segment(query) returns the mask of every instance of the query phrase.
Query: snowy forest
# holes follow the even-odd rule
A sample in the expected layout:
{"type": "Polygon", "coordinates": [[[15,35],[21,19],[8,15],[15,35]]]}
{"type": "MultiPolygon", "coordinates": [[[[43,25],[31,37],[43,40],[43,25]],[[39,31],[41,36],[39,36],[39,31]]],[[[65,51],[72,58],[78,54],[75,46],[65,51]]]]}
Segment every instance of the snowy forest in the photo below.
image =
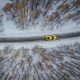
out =
{"type": "Polygon", "coordinates": [[[80,43],[76,43],[78,42],[75,43],[71,45],[64,45],[60,47],[48,48],[44,48],[41,46],[36,46],[32,49],[30,49],[22,47],[18,49],[13,48],[15,47],[10,46],[6,46],[1,50],[0,51],[0,80],[80,80],[80,43]]]}
{"type": "Polygon", "coordinates": [[[53,34],[61,34],[70,33],[72,32],[75,33],[79,32],[80,33],[80,0],[0,0],[0,76],[0,80],[80,80],[80,34],[78,34],[78,36],[74,35],[75,37],[72,38],[71,34],[67,34],[71,37],[66,38],[67,36],[63,35],[60,37],[59,38],[55,35],[53,34]],[[46,39],[43,41],[39,41],[34,39],[34,41],[25,41],[27,40],[20,42],[18,41],[16,42],[17,39],[24,38],[29,39],[30,37],[38,39],[37,38],[37,37],[42,38],[42,36],[47,35],[52,35],[52,34],[56,37],[55,41],[46,41],[46,39]],[[11,38],[12,38],[13,42],[9,42],[8,39],[11,38]],[[3,41],[3,38],[5,42],[2,42],[1,43],[1,39],[3,41]],[[6,38],[7,40],[8,42],[6,42],[6,38]],[[63,36],[65,37],[64,39],[63,36]]]}
{"type": "Polygon", "coordinates": [[[38,27],[42,27],[42,29],[47,29],[45,28],[52,30],[55,28],[53,27],[57,28],[65,25],[65,23],[68,23],[70,21],[75,22],[78,26],[80,23],[80,0],[10,0],[9,3],[7,3],[3,6],[1,10],[2,12],[2,14],[0,14],[1,19],[4,15],[7,15],[7,20],[11,20],[12,21],[16,24],[17,24],[17,28],[23,29],[23,30],[32,25],[33,25],[35,29],[35,26],[41,25],[38,27]]]}

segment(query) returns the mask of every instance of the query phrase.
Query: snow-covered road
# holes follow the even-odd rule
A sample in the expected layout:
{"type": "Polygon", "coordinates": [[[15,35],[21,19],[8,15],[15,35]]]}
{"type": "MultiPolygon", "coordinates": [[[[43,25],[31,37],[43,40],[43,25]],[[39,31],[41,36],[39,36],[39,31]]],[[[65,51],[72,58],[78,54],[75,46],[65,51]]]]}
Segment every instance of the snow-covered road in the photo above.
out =
{"type": "Polygon", "coordinates": [[[72,38],[59,40],[53,41],[41,41],[27,42],[20,42],[16,43],[18,42],[11,43],[7,42],[9,43],[0,43],[0,49],[2,49],[6,46],[11,46],[17,48],[25,47],[31,49],[36,46],[41,46],[45,48],[53,48],[53,47],[66,45],[73,44],[77,42],[80,43],[80,37],[75,37],[77,38],[72,38]]]}
{"type": "MultiPolygon", "coordinates": [[[[46,41],[46,37],[47,35],[43,35],[43,36],[37,36],[35,37],[34,35],[33,37],[27,37],[27,38],[26,37],[7,37],[7,38],[0,38],[0,42],[5,42],[6,43],[6,42],[32,42],[32,41],[46,41]]],[[[66,34],[54,34],[50,36],[53,36],[53,38],[54,38],[54,36],[56,36],[56,40],[60,40],[60,39],[73,38],[73,37],[80,37],[80,32],[74,32],[74,33],[66,33],[66,34]]],[[[53,40],[54,40],[54,39],[53,40]]]]}

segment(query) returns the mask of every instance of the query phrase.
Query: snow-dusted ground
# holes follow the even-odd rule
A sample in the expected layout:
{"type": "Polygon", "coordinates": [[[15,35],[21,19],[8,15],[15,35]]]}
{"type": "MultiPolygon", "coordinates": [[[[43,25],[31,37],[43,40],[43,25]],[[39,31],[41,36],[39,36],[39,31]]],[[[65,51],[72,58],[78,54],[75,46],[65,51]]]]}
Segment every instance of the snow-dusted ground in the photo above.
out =
{"type": "Polygon", "coordinates": [[[25,79],[30,80],[79,80],[80,78],[80,66],[79,68],[80,64],[80,43],[75,43],[73,44],[69,44],[61,46],[51,47],[50,48],[39,46],[33,47],[32,49],[26,48],[29,46],[23,47],[21,47],[17,49],[11,45],[12,46],[6,46],[2,49],[0,51],[1,55],[0,53],[0,62],[1,60],[0,69],[0,79],[3,80],[19,80],[17,79],[23,80],[27,80],[25,79]]]}
{"type": "MultiPolygon", "coordinates": [[[[64,39],[60,40],[52,41],[29,42],[21,43],[22,42],[14,43],[0,43],[0,80],[11,80],[9,79],[16,80],[79,80],[80,78],[80,37],[76,37],[74,38],[64,39]],[[77,42],[79,43],[76,43],[77,42]]],[[[76,24],[75,22],[71,21],[66,22],[65,25],[59,26],[59,28],[54,28],[54,30],[50,30],[45,28],[43,30],[41,26],[42,22],[40,22],[40,24],[35,25],[31,25],[27,28],[29,29],[20,30],[17,28],[15,27],[17,27],[14,23],[14,22],[6,20],[6,16],[7,17],[1,10],[0,12],[4,14],[3,21],[3,26],[0,25],[0,31],[3,30],[3,31],[4,32],[0,33],[0,37],[24,37],[37,36],[44,35],[55,34],[66,33],[80,31],[80,24],[76,24]]],[[[8,0],[0,0],[0,11],[5,4],[6,3],[10,1],[8,0]]],[[[54,8],[54,12],[56,9],[57,8],[54,8]]]]}
{"type": "Polygon", "coordinates": [[[14,48],[26,47],[30,49],[31,49],[36,46],[42,46],[44,48],[50,48],[58,46],[66,45],[73,44],[76,42],[79,42],[80,44],[80,37],[77,37],[73,38],[65,39],[53,41],[41,41],[37,42],[39,41],[29,42],[19,42],[21,43],[18,42],[14,43],[16,42],[10,43],[0,43],[0,48],[4,48],[6,45],[16,47],[14,48]]]}
{"type": "MultiPolygon", "coordinates": [[[[59,28],[58,29],[54,28],[54,30],[48,30],[50,29],[47,30],[45,26],[43,27],[45,27],[43,31],[41,26],[42,22],[40,20],[40,24],[35,25],[31,25],[27,28],[29,29],[20,30],[15,27],[17,27],[14,23],[14,22],[6,20],[6,16],[7,17],[3,12],[4,17],[3,18],[3,26],[0,26],[2,28],[3,28],[4,31],[1,33],[0,32],[0,37],[23,37],[36,36],[43,35],[47,34],[45,35],[53,34],[66,33],[71,32],[80,31],[80,23],[79,25],[72,21],[69,21],[64,24],[66,25],[59,26],[59,28]]],[[[0,3],[0,10],[5,4],[6,3],[11,2],[8,0],[1,0],[0,3]]],[[[54,8],[53,10],[55,10],[54,8]]]]}
{"type": "MultiPolygon", "coordinates": [[[[51,31],[52,30],[48,30],[44,29],[46,30],[41,30],[40,27],[35,28],[35,27],[32,26],[31,29],[26,29],[28,30],[24,29],[26,30],[20,30],[15,27],[17,26],[13,24],[15,23],[8,21],[10,22],[5,22],[4,25],[4,29],[3,34],[0,35],[0,37],[27,37],[34,36],[47,35],[54,34],[67,33],[73,32],[80,31],[80,25],[77,25],[73,22],[67,24],[67,22],[65,26],[60,29],[55,29],[51,31]]],[[[38,25],[37,24],[37,26],[38,26],[38,25]]]]}
{"type": "MultiPolygon", "coordinates": [[[[46,80],[80,80],[80,37],[74,37],[76,38],[65,39],[53,41],[45,41],[35,42],[11,43],[0,43],[0,60],[1,62],[1,57],[3,58],[1,63],[0,64],[0,80],[10,80],[11,77],[12,79],[13,80],[46,80]],[[40,62],[41,66],[39,64],[40,62]],[[56,47],[56,51],[55,49],[56,47]],[[47,66],[46,64],[47,62],[47,66]],[[79,43],[76,43],[77,42],[79,43]],[[39,78],[40,76],[40,79],[39,78]]],[[[80,31],[80,25],[78,25],[75,23],[71,21],[67,23],[61,27],[57,29],[52,30],[48,30],[46,29],[42,30],[40,25],[33,26],[32,24],[30,28],[24,30],[20,30],[16,28],[17,26],[11,21],[6,21],[5,16],[3,20],[3,28],[1,25],[0,27],[4,29],[4,30],[1,34],[0,32],[0,37],[25,37],[45,35],[53,34],[66,33],[80,31]]],[[[6,3],[10,1],[8,0],[0,0],[0,10],[5,4],[6,3]]]]}

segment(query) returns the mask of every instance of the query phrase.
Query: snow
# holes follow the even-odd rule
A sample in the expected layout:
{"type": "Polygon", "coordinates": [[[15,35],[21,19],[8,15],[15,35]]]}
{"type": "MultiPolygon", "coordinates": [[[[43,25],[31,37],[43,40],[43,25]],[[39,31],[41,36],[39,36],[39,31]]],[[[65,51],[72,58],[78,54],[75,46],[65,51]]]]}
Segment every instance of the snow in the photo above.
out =
{"type": "Polygon", "coordinates": [[[4,32],[3,32],[3,35],[1,34],[0,37],[31,37],[31,36],[42,36],[42,35],[50,35],[50,34],[70,33],[70,32],[77,32],[77,31],[80,31],[80,25],[77,26],[74,22],[70,22],[65,24],[65,26],[63,28],[60,27],[59,29],[55,29],[51,31],[51,30],[44,30],[43,32],[40,28],[40,27],[36,27],[36,26],[35,27],[32,26],[31,28],[26,30],[26,29],[25,30],[18,30],[18,29],[16,29],[16,25],[12,21],[6,22],[6,21],[4,21],[5,23],[4,23],[4,32]],[[36,27],[36,28],[35,27],[36,27]]]}
{"type": "MultiPolygon", "coordinates": [[[[62,74],[62,71],[63,73],[64,76],[63,77],[61,76],[61,80],[64,77],[65,77],[64,73],[67,75],[68,73],[66,73],[67,71],[65,72],[63,72],[65,70],[67,63],[73,64],[72,61],[76,61],[76,59],[69,56],[71,55],[75,57],[78,55],[78,57],[79,59],[80,54],[78,52],[76,53],[77,52],[70,54],[68,51],[70,50],[66,48],[67,52],[66,54],[65,52],[63,53],[58,53],[54,50],[55,48],[53,47],[61,47],[60,46],[64,49],[65,48],[61,46],[64,45],[68,45],[69,48],[69,46],[74,49],[75,49],[75,51],[79,51],[80,43],[78,47],[78,43],[75,47],[75,45],[72,45],[73,44],[78,41],[79,42],[80,42],[80,38],[78,37],[75,38],[67,39],[68,42],[66,42],[66,39],[58,41],[51,41],[47,43],[48,42],[35,42],[25,43],[27,44],[23,43],[8,43],[9,46],[10,44],[10,48],[8,48],[9,51],[12,46],[13,48],[13,50],[9,53],[6,54],[2,51],[3,54],[7,56],[6,57],[3,61],[4,62],[1,62],[3,66],[0,72],[1,72],[1,73],[6,71],[6,72],[3,77],[5,78],[6,75],[8,75],[7,80],[8,78],[13,76],[14,77],[13,75],[16,74],[16,77],[22,80],[24,79],[24,75],[27,74],[28,74],[29,78],[29,80],[33,80],[33,77],[37,79],[38,80],[37,76],[38,78],[37,74],[39,74],[40,78],[43,80],[43,76],[46,80],[48,80],[48,75],[52,76],[51,75],[55,78],[56,78],[56,76],[54,76],[60,72],[60,74],[62,74]],[[40,54],[41,52],[39,52],[40,51],[41,51],[40,48],[37,49],[39,50],[38,52],[37,51],[36,53],[33,49],[36,45],[37,47],[38,45],[41,46],[42,49],[45,50],[44,53],[45,54],[40,54]],[[48,51],[51,47],[52,50],[53,48],[52,52],[50,51],[49,53],[49,51],[46,54],[46,50],[44,48],[48,48],[48,51]],[[29,48],[29,52],[28,52],[26,52],[23,50],[27,49],[27,51],[28,51],[29,48]],[[47,56],[48,59],[45,59],[44,56],[47,56]],[[38,63],[42,63],[42,65],[38,65],[38,63]],[[51,56],[51,57],[49,56],[50,54],[51,56]],[[34,64],[35,68],[33,66],[34,64]],[[47,66],[52,66],[50,67],[47,66]],[[35,46],[33,45],[35,44],[35,46]],[[72,46],[70,46],[71,44],[72,46]],[[47,72],[47,76],[46,74],[47,72]],[[36,77],[35,75],[36,73],[36,77]],[[74,39],[76,40],[73,40],[74,39]],[[75,54],[77,55],[74,55],[75,54]],[[40,67],[42,68],[39,68],[40,67]],[[8,69],[10,70],[7,70],[8,69]]],[[[68,70],[70,69],[69,74],[70,72],[71,74],[71,70],[76,72],[75,73],[77,73],[77,71],[80,71],[78,68],[74,69],[76,67],[72,66],[68,66],[71,67],[68,70]]],[[[4,44],[0,43],[1,47],[0,45],[0,48],[8,45],[7,44],[7,43],[4,44]]],[[[79,76],[78,76],[74,78],[73,74],[71,77],[70,75],[70,79],[72,76],[73,80],[78,77],[79,79],[79,76]]],[[[62,50],[61,48],[59,49],[60,48],[55,49],[58,51],[61,49],[62,50]]],[[[78,59],[77,61],[76,63],[80,61],[78,59]]],[[[3,49],[5,48],[1,49],[1,50],[5,50],[3,49]]],[[[62,51],[63,52],[65,50],[62,51]]],[[[76,75],[78,74],[74,74],[76,75]]],[[[60,76],[59,74],[58,76],[60,76]]],[[[13,78],[12,80],[14,80],[13,78]]]]}
{"type": "Polygon", "coordinates": [[[77,38],[72,38],[59,40],[53,41],[41,41],[27,42],[18,42],[14,43],[16,42],[10,43],[0,43],[0,47],[1,49],[5,46],[11,46],[16,48],[17,49],[21,47],[25,47],[31,49],[36,46],[42,46],[44,48],[50,48],[58,46],[66,45],[73,44],[76,42],[79,42],[80,44],[80,37],[75,37],[77,38]]]}
{"type": "MultiPolygon", "coordinates": [[[[69,62],[71,64],[72,64],[71,61],[72,61],[71,56],[70,58],[67,52],[67,54],[65,53],[58,53],[58,54],[55,52],[50,53],[52,52],[48,52],[53,50],[52,49],[55,51],[54,49],[58,47],[61,47],[65,45],[69,45],[73,44],[77,42],[80,43],[80,37],[77,37],[73,38],[65,39],[53,41],[41,41],[25,42],[21,42],[5,43],[0,43],[0,55],[2,52],[2,57],[6,57],[5,58],[1,63],[3,63],[4,67],[3,66],[1,70],[0,68],[0,75],[1,73],[1,72],[6,70],[6,72],[3,77],[4,77],[3,79],[5,78],[8,73],[7,80],[8,80],[10,76],[11,77],[13,78],[12,80],[14,79],[14,75],[16,78],[20,78],[20,80],[22,80],[23,79],[25,74],[29,77],[30,77],[29,80],[33,80],[33,77],[37,77],[35,78],[38,80],[37,75],[36,69],[39,73],[39,75],[42,74],[41,77],[42,80],[43,80],[43,76],[46,80],[48,80],[48,77],[47,77],[48,74],[51,77],[51,74],[54,78],[59,79],[57,78],[56,78],[55,74],[61,73],[63,76],[64,77],[65,76],[64,73],[63,73],[58,69],[59,67],[58,68],[59,65],[61,67],[61,63],[64,64],[62,63],[69,62]],[[33,51],[32,51],[35,46],[38,46],[42,48],[46,48],[48,53],[47,55],[46,52],[42,55],[42,54],[39,53],[39,50],[37,53],[33,51]],[[46,55],[44,56],[48,55],[49,53],[49,55],[53,54],[55,57],[54,56],[51,60],[46,60],[46,58],[44,62],[44,60],[42,61],[42,59],[44,59],[44,57],[43,56],[46,55]],[[9,50],[10,50],[6,55],[3,51],[3,49],[7,46],[9,46],[9,50]],[[38,62],[42,62],[42,65],[43,70],[42,71],[38,68],[36,64],[38,64],[38,62]],[[45,63],[46,61],[47,65],[54,66],[51,68],[50,66],[50,70],[46,65],[45,63]],[[63,61],[59,59],[60,55],[64,56],[63,57],[63,61]],[[33,65],[35,65],[36,71],[33,66],[33,65]],[[29,59],[31,58],[31,60],[27,60],[29,59]],[[55,65],[54,63],[54,62],[56,63],[55,65]],[[57,67],[57,65],[56,64],[59,64],[58,65],[57,67]],[[24,50],[27,49],[26,51],[24,50]],[[56,56],[54,55],[57,54],[56,56]],[[30,69],[31,67],[31,71],[30,69]],[[46,72],[45,74],[45,70],[46,72]],[[47,73],[47,75],[46,75],[46,73],[47,73]]],[[[6,21],[6,14],[3,20],[3,25],[4,33],[3,31],[0,35],[0,37],[25,37],[38,36],[54,34],[58,34],[74,32],[80,31],[80,23],[79,25],[72,21],[66,22],[66,24],[61,26],[60,25],[58,29],[54,28],[54,30],[47,30],[45,27],[43,31],[41,25],[43,22],[44,21],[40,21],[40,24],[34,25],[31,24],[27,29],[23,30],[18,29],[16,28],[17,26],[11,21],[6,21]]],[[[5,4],[5,3],[9,2],[9,0],[1,0],[0,3],[0,10],[5,4]]],[[[80,54],[76,53],[75,53],[76,55],[75,56],[79,55],[80,55],[80,54]]],[[[62,77],[60,74],[59,75],[59,77],[62,77]]],[[[54,12],[56,9],[55,7],[54,12]]],[[[76,61],[75,58],[74,61],[76,61]]],[[[75,71],[75,69],[72,70],[75,71]]],[[[69,78],[66,79],[69,80],[69,78]]],[[[0,27],[2,27],[1,25],[0,27]]],[[[0,56],[1,58],[1,54],[0,56]]],[[[49,59],[49,57],[47,58],[49,59]]],[[[78,60],[77,62],[79,62],[78,60]]],[[[71,75],[70,77],[72,77],[71,75]]],[[[73,54],[72,55],[74,56],[73,54]]],[[[74,79],[74,76],[73,77],[74,79]]]]}
{"type": "Polygon", "coordinates": [[[11,1],[8,0],[0,0],[0,9],[2,9],[2,7],[7,3],[11,1]]]}
{"type": "MultiPolygon", "coordinates": [[[[58,28],[54,28],[54,30],[50,30],[48,29],[47,31],[47,26],[48,25],[44,26],[43,27],[45,27],[42,31],[42,25],[43,21],[42,19],[41,21],[42,16],[39,21],[40,23],[36,25],[30,24],[27,29],[21,30],[17,28],[16,23],[15,25],[13,21],[10,21],[6,20],[6,15],[4,14],[3,22],[3,26],[1,26],[4,30],[1,34],[0,32],[0,37],[27,37],[34,36],[47,35],[53,34],[66,33],[80,31],[80,24],[76,24],[75,22],[71,21],[65,23],[65,25],[60,26],[58,25],[59,28],[57,29],[58,28]]],[[[5,4],[6,3],[11,1],[7,0],[1,0],[0,3],[0,8],[2,8],[5,4]]],[[[55,27],[57,26],[55,25],[54,25],[55,27]]]]}

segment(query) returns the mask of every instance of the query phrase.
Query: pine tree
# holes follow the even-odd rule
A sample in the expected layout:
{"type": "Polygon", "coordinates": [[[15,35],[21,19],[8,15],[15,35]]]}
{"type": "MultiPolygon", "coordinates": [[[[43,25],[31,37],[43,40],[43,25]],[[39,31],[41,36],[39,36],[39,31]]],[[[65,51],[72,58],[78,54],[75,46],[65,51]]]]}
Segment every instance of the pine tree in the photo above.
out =
{"type": "MultiPolygon", "coordinates": [[[[42,25],[47,25],[45,24],[49,25],[51,23],[52,23],[51,26],[54,24],[59,25],[57,24],[61,25],[59,24],[64,22],[65,24],[67,20],[68,23],[69,20],[73,20],[73,19],[77,21],[77,18],[79,22],[79,20],[78,16],[80,16],[80,15],[76,15],[79,14],[80,14],[80,11],[77,12],[78,9],[79,11],[80,5],[80,0],[70,0],[72,1],[66,0],[11,0],[12,3],[9,3],[5,4],[4,8],[2,9],[7,13],[8,11],[11,15],[12,19],[15,23],[17,23],[18,28],[21,27],[23,29],[28,26],[30,25],[28,24],[36,24],[37,21],[38,23],[40,18],[42,22],[43,21],[42,25]],[[73,14],[71,13],[74,12],[73,14]],[[70,16],[72,17],[69,17],[70,16]]],[[[50,26],[48,27],[51,28],[50,26]]]]}

